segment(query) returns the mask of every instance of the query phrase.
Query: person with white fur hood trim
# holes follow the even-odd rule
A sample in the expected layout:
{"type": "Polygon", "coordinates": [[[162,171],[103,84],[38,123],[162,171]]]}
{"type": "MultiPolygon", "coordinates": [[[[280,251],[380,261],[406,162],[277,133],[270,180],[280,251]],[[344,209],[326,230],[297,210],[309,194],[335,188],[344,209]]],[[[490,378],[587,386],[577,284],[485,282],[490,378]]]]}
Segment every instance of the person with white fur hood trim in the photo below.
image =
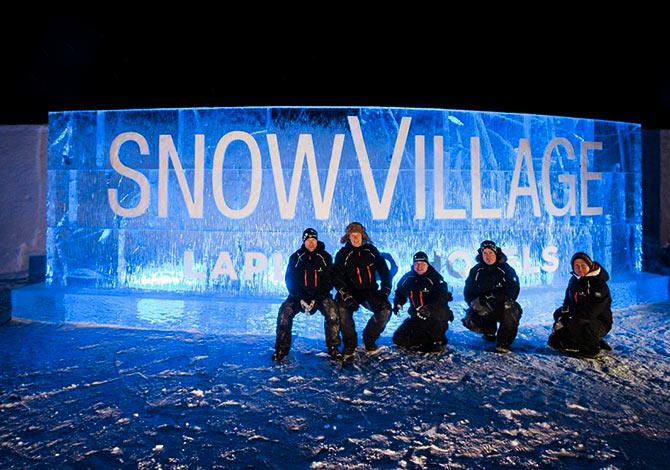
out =
{"type": "Polygon", "coordinates": [[[609,274],[599,263],[595,262],[584,252],[577,252],[572,257],[571,262],[572,274],[566,290],[563,305],[554,312],[554,324],[548,342],[549,346],[559,351],[585,357],[594,357],[602,350],[612,350],[603,338],[612,328],[611,294],[608,286],[609,274]]]}

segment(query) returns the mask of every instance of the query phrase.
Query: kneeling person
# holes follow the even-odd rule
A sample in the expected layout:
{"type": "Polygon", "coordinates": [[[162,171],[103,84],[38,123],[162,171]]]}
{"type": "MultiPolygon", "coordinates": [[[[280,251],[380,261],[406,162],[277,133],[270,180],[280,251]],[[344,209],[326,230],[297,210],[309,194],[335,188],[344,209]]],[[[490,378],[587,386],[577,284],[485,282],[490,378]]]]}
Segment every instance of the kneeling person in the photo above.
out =
{"type": "Polygon", "coordinates": [[[332,257],[325,249],[324,243],[318,240],[318,232],[312,228],[307,228],[303,233],[303,246],[290,256],[285,276],[285,279],[289,295],[280,307],[277,322],[275,352],[271,358],[275,361],[281,361],[290,351],[293,317],[301,311],[311,314],[319,310],[325,318],[325,338],[329,355],[335,359],[341,358],[338,349],[340,343],[339,334],[339,320],[337,307],[331,296],[332,284],[331,272],[332,268],[332,257]]]}
{"type": "Polygon", "coordinates": [[[496,341],[496,351],[503,353],[509,352],[511,344],[515,340],[522,311],[521,307],[516,301],[520,291],[520,284],[515,271],[507,262],[507,257],[493,241],[486,240],[481,243],[476,259],[477,263],[471,270],[465,283],[464,297],[469,306],[466,316],[462,321],[464,326],[472,331],[484,334],[484,338],[490,341],[496,341]]]}
{"type": "Polygon", "coordinates": [[[449,301],[453,300],[452,294],[448,291],[446,283],[443,278],[429,263],[426,253],[419,251],[413,257],[413,268],[402,277],[396,289],[393,303],[396,314],[409,299],[410,303],[408,312],[411,318],[406,319],[393,336],[394,343],[403,348],[425,352],[437,352],[442,350],[447,343],[446,332],[448,328],[448,322],[453,320],[453,314],[448,305],[449,301]]]}
{"type": "Polygon", "coordinates": [[[590,357],[597,355],[602,350],[612,350],[603,338],[611,329],[612,325],[611,296],[607,283],[609,276],[606,270],[583,252],[576,252],[571,259],[572,275],[567,287],[563,305],[554,312],[554,318],[555,322],[547,344],[560,351],[590,357]]]}

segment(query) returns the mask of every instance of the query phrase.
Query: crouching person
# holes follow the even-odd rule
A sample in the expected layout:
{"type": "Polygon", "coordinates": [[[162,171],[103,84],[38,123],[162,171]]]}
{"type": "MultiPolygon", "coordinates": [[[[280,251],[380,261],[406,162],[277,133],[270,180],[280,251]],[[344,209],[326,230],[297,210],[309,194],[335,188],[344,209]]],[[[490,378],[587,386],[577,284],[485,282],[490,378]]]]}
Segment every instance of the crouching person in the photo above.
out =
{"type": "Polygon", "coordinates": [[[507,262],[507,257],[493,241],[486,240],[481,243],[476,259],[477,263],[471,270],[465,283],[464,297],[469,306],[466,315],[462,322],[465,327],[474,332],[483,333],[485,340],[496,341],[496,351],[503,353],[509,352],[511,345],[516,337],[522,312],[520,305],[516,302],[520,289],[519,281],[515,271],[507,262]]]}
{"type": "Polygon", "coordinates": [[[583,252],[576,252],[571,259],[572,274],[567,287],[563,305],[554,312],[554,325],[548,341],[549,346],[560,351],[587,357],[593,357],[603,350],[612,350],[603,338],[611,329],[612,325],[611,297],[607,282],[609,278],[607,271],[583,252]]]}
{"type": "Polygon", "coordinates": [[[446,333],[449,323],[454,317],[447,303],[453,299],[443,278],[429,263],[427,254],[419,250],[413,257],[413,265],[412,270],[406,273],[400,280],[396,289],[393,304],[396,315],[409,298],[410,304],[408,311],[410,318],[406,319],[394,334],[393,339],[394,343],[403,348],[424,352],[441,352],[447,343],[446,333]]]}
{"type": "Polygon", "coordinates": [[[273,361],[281,361],[290,351],[293,319],[297,313],[304,312],[311,315],[318,310],[325,318],[325,339],[329,355],[334,359],[342,358],[337,348],[340,344],[339,333],[339,319],[337,307],[331,295],[332,286],[332,257],[325,249],[324,243],[318,240],[318,232],[312,228],[307,228],[303,233],[303,246],[290,256],[285,276],[289,296],[282,304],[279,310],[277,322],[275,352],[272,357],[273,361]]]}

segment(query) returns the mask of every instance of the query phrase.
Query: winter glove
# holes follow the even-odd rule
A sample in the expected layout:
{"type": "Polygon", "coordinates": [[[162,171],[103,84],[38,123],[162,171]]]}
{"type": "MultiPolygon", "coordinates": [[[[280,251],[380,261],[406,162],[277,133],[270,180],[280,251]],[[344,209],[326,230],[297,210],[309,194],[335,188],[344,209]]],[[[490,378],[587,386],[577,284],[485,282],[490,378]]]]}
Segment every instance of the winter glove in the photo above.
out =
{"type": "Polygon", "coordinates": [[[396,317],[399,313],[399,312],[403,310],[403,305],[402,305],[398,303],[394,303],[393,312],[396,317]]]}
{"type": "Polygon", "coordinates": [[[553,316],[554,321],[558,321],[562,319],[562,318],[566,318],[569,314],[569,307],[565,305],[554,311],[553,316]]]}
{"type": "Polygon", "coordinates": [[[450,308],[447,307],[446,309],[447,321],[450,322],[454,321],[454,315],[450,308]]]}
{"type": "Polygon", "coordinates": [[[453,301],[453,294],[451,292],[447,291],[445,295],[445,301],[448,302],[453,301]]]}
{"type": "Polygon", "coordinates": [[[342,301],[345,307],[349,309],[353,309],[357,304],[357,303],[353,296],[346,291],[340,291],[342,301]]]}
{"type": "Polygon", "coordinates": [[[479,297],[480,304],[485,307],[491,312],[494,310],[494,306],[496,300],[493,294],[489,293],[486,294],[479,297]]]}
{"type": "Polygon", "coordinates": [[[423,320],[427,320],[430,316],[431,313],[429,308],[426,305],[422,305],[416,308],[416,314],[419,319],[423,320]]]}
{"type": "Polygon", "coordinates": [[[302,306],[304,312],[309,314],[312,315],[314,314],[316,310],[314,309],[316,302],[317,301],[313,300],[312,301],[308,303],[307,301],[301,299],[300,301],[300,305],[302,306]]]}
{"type": "Polygon", "coordinates": [[[471,309],[477,314],[482,316],[491,313],[492,310],[487,307],[486,306],[481,304],[480,299],[481,298],[475,298],[470,304],[471,309]]]}

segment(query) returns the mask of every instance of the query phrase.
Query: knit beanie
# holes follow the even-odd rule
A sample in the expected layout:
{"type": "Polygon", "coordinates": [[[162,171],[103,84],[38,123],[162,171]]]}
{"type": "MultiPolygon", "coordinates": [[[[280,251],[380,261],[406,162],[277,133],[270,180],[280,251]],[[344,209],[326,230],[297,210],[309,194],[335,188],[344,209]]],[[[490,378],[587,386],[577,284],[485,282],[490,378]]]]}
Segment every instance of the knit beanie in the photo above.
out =
{"type": "Polygon", "coordinates": [[[580,259],[584,261],[588,266],[590,271],[593,267],[593,262],[592,260],[586,253],[582,252],[576,252],[572,257],[570,263],[570,268],[573,269],[574,264],[575,260],[580,259]]]}
{"type": "Polygon", "coordinates": [[[303,242],[307,240],[309,238],[313,238],[317,240],[318,240],[318,233],[315,229],[311,228],[306,228],[302,234],[302,238],[303,242]]]}
{"type": "Polygon", "coordinates": [[[413,257],[413,262],[422,261],[429,263],[429,261],[428,257],[426,253],[422,251],[419,251],[415,253],[413,257]]]}

